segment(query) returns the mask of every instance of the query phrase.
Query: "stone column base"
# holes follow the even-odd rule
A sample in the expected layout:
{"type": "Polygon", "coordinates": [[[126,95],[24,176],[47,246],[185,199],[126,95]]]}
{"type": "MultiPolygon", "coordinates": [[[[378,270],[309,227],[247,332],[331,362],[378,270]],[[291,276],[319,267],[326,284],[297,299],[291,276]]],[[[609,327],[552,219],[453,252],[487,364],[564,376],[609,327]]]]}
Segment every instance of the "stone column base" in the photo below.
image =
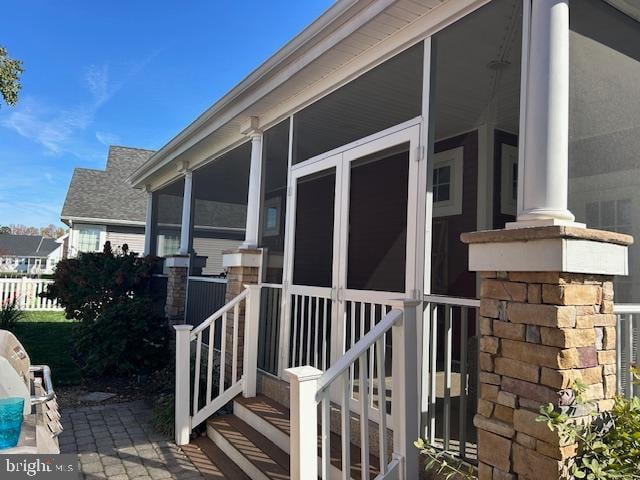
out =
{"type": "Polygon", "coordinates": [[[613,274],[626,274],[626,249],[633,239],[625,235],[568,227],[544,227],[464,234],[461,239],[470,245],[470,269],[481,272],[480,339],[480,397],[474,423],[478,429],[479,478],[483,480],[516,479],[556,480],[562,477],[577,452],[577,445],[563,443],[556,432],[536,420],[541,405],[552,403],[576,418],[590,413],[586,408],[574,408],[571,388],[577,378],[588,386],[583,399],[593,402],[599,412],[612,409],[616,386],[616,318],[613,312],[613,274]]]}
{"type": "Polygon", "coordinates": [[[165,306],[165,313],[171,325],[181,324],[185,323],[186,302],[187,286],[189,270],[189,255],[176,255],[165,258],[165,267],[168,273],[167,286],[167,296],[165,306]]]}
{"type": "MultiPolygon", "coordinates": [[[[246,284],[255,284],[261,282],[259,277],[262,258],[262,251],[258,249],[247,249],[239,248],[223,252],[223,265],[227,270],[227,278],[226,303],[230,302],[244,290],[246,284]]],[[[230,379],[232,373],[231,368],[233,357],[233,352],[231,347],[233,340],[233,313],[229,312],[227,320],[227,325],[225,335],[227,344],[225,364],[226,365],[225,378],[230,379]]],[[[239,314],[238,327],[238,372],[242,372],[243,361],[244,341],[245,309],[242,303],[239,314]]]]}

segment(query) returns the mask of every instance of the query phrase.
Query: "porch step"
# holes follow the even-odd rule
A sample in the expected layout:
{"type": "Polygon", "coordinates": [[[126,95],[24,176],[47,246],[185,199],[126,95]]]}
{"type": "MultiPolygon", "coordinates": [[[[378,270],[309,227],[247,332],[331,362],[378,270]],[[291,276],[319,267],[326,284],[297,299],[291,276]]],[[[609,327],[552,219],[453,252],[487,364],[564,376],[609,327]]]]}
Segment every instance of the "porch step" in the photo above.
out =
{"type": "Polygon", "coordinates": [[[234,415],[224,416],[207,420],[207,436],[252,480],[285,480],[290,478],[289,461],[289,455],[279,448],[265,436],[234,415]]]}
{"type": "Polygon", "coordinates": [[[207,437],[200,437],[188,444],[182,447],[183,451],[199,471],[206,480],[251,480],[230,458],[207,437]]]}
{"type": "MultiPolygon", "coordinates": [[[[288,453],[290,445],[290,412],[288,408],[265,396],[259,395],[252,398],[237,397],[234,401],[234,415],[241,419],[255,430],[260,432],[267,437],[284,452],[288,453]]],[[[332,467],[331,478],[341,478],[340,472],[342,463],[341,452],[341,439],[339,435],[331,432],[331,463],[332,467]]],[[[361,479],[361,464],[360,459],[361,451],[359,447],[351,443],[350,447],[351,465],[350,477],[361,479]]],[[[379,459],[374,455],[370,455],[370,478],[374,478],[379,472],[379,459]]],[[[321,452],[320,438],[318,435],[318,456],[321,452]]]]}

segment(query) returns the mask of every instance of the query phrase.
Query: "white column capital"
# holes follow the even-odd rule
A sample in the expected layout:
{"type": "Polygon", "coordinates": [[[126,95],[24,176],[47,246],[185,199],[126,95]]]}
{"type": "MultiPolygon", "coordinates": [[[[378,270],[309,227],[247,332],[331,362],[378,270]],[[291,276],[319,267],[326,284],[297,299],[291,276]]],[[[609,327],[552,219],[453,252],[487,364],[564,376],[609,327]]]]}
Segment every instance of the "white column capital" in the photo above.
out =
{"type": "Polygon", "coordinates": [[[176,170],[180,173],[184,174],[186,177],[186,175],[191,173],[191,171],[189,168],[189,163],[186,161],[182,161],[180,162],[179,162],[176,168],[176,170]]]}
{"type": "Polygon", "coordinates": [[[240,131],[243,135],[247,135],[252,137],[252,139],[254,135],[261,135],[262,131],[259,126],[259,117],[255,116],[249,116],[242,120],[240,127],[240,131]]]}

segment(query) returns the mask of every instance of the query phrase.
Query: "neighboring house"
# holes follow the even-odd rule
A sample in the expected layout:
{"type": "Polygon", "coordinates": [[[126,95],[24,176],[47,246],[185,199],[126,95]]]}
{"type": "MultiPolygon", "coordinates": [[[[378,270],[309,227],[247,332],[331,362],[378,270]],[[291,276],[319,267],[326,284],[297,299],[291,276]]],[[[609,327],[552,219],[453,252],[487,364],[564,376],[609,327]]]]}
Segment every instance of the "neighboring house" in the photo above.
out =
{"type": "MultiPolygon", "coordinates": [[[[102,252],[105,242],[109,241],[113,250],[120,249],[126,244],[129,250],[142,255],[145,251],[144,237],[145,233],[145,216],[147,209],[147,197],[146,192],[132,188],[127,178],[155,152],[148,150],[118,146],[110,146],[105,170],[75,168],[61,214],[61,220],[70,227],[67,256],[73,257],[82,252],[102,252]]],[[[210,219],[205,236],[197,239],[193,246],[198,249],[199,255],[205,258],[202,273],[208,275],[223,274],[222,251],[236,247],[244,235],[244,210],[238,212],[209,203],[198,216],[210,219]],[[234,229],[217,229],[217,222],[226,226],[229,221],[234,229]]],[[[174,223],[180,223],[182,199],[177,193],[161,198],[166,207],[160,219],[161,228],[156,239],[158,247],[153,253],[162,256],[177,253],[180,233],[175,234],[174,223]]]]}
{"type": "MultiPolygon", "coordinates": [[[[149,191],[146,242],[152,245],[163,228],[173,231],[173,256],[166,310],[174,323],[182,323],[185,304],[202,301],[184,275],[188,256],[207,225],[198,220],[203,202],[247,210],[243,247],[223,258],[230,271],[225,306],[214,316],[210,308],[195,329],[176,325],[176,441],[188,444],[191,431],[203,422],[214,447],[197,439],[214,463],[225,454],[251,478],[419,478],[415,439],[420,435],[437,448],[479,465],[479,478],[557,479],[567,453],[551,447],[560,440],[535,422],[539,405],[563,398],[575,378],[589,378],[588,397],[607,409],[616,390],[616,338],[612,277],[631,273],[631,279],[615,278],[623,301],[640,304],[640,248],[626,234],[640,228],[640,7],[628,0],[340,0],[148,159],[130,176],[133,186],[149,191]],[[233,415],[209,417],[235,398],[233,415]],[[317,436],[318,411],[322,417],[322,435],[317,436]],[[324,462],[317,464],[319,442],[324,462]],[[621,233],[591,231],[587,226],[621,233]]],[[[632,341],[628,334],[617,337],[624,346],[632,341]]],[[[639,305],[626,306],[636,317],[639,305]]]]}
{"type": "Polygon", "coordinates": [[[48,274],[53,273],[54,268],[63,255],[63,245],[61,240],[52,239],[37,235],[22,235],[2,234],[0,237],[0,275],[3,273],[13,273],[34,275],[39,274],[48,274]]]}
{"type": "Polygon", "coordinates": [[[105,170],[76,168],[72,177],[61,214],[61,220],[70,227],[68,242],[67,257],[74,257],[81,252],[96,252],[102,250],[105,242],[109,241],[114,249],[121,248],[123,244],[127,244],[130,250],[142,254],[144,246],[144,224],[146,205],[146,198],[144,193],[131,188],[125,179],[149,158],[153,151],[128,147],[110,146],[105,170]]]}

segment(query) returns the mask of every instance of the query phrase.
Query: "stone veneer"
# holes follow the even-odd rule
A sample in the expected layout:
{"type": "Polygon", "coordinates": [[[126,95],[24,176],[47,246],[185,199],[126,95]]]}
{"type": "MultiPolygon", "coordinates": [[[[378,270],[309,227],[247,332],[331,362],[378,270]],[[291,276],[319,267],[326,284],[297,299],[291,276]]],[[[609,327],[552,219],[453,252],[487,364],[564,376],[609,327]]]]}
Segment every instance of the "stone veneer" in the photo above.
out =
{"type": "MultiPolygon", "coordinates": [[[[544,272],[481,272],[480,338],[480,397],[474,423],[478,429],[479,480],[502,479],[556,479],[561,477],[569,459],[576,454],[576,445],[561,444],[556,432],[550,431],[545,423],[535,422],[540,404],[559,403],[559,391],[571,387],[578,377],[587,385],[585,399],[594,402],[600,412],[613,407],[612,399],[616,392],[616,317],[613,313],[613,285],[611,276],[544,272]]],[[[578,409],[574,416],[586,414],[578,409]]]]}
{"type": "MultiPolygon", "coordinates": [[[[255,266],[247,266],[241,259],[240,261],[227,267],[227,285],[225,303],[228,303],[244,291],[246,284],[255,284],[259,282],[259,267],[255,266]]],[[[237,355],[238,367],[237,371],[242,373],[244,344],[245,302],[242,302],[239,309],[238,328],[238,346],[237,355]]],[[[248,256],[261,255],[261,250],[257,249],[235,249],[233,250],[225,251],[223,255],[240,259],[244,256],[248,256]]],[[[233,311],[228,313],[226,328],[226,345],[229,346],[233,345],[233,311]]],[[[225,363],[226,367],[225,374],[225,379],[231,379],[231,368],[233,356],[232,348],[227,347],[225,354],[225,363]]]]}
{"type": "MultiPolygon", "coordinates": [[[[167,294],[165,306],[165,313],[169,321],[170,325],[182,324],[185,322],[186,300],[188,276],[189,271],[188,266],[179,264],[177,265],[171,265],[167,267],[168,274],[167,281],[167,294]]],[[[176,258],[182,259],[186,257],[170,257],[171,259],[176,258]]]]}

